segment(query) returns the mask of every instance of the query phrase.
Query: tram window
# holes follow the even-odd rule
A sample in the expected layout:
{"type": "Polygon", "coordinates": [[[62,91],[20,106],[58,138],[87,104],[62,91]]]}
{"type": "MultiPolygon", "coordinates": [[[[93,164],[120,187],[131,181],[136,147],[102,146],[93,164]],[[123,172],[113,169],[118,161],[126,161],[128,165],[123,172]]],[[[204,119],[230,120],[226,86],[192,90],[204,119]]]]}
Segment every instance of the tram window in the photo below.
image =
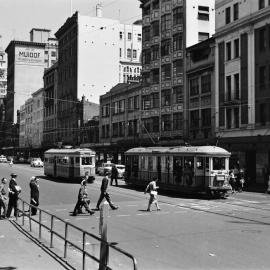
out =
{"type": "Polygon", "coordinates": [[[185,170],[189,170],[193,171],[194,167],[194,158],[192,157],[185,157],[184,160],[184,166],[185,170]]]}
{"type": "Polygon", "coordinates": [[[204,168],[204,158],[202,157],[197,157],[197,163],[196,161],[197,165],[196,163],[197,166],[196,166],[198,170],[203,170],[204,168]]]}
{"type": "Polygon", "coordinates": [[[76,163],[80,163],[80,157],[76,157],[75,160],[76,163]]]}
{"type": "Polygon", "coordinates": [[[63,164],[68,164],[68,157],[64,157],[61,162],[63,164]]]}
{"type": "Polygon", "coordinates": [[[148,170],[151,171],[153,170],[153,157],[148,157],[148,170]]]}
{"type": "Polygon", "coordinates": [[[141,159],[141,168],[144,169],[145,169],[146,157],[142,156],[141,159]]]}
{"type": "Polygon", "coordinates": [[[70,164],[72,164],[73,166],[74,162],[74,158],[72,156],[70,159],[70,164]]]}
{"type": "Polygon", "coordinates": [[[90,157],[82,157],[82,165],[91,165],[92,164],[91,159],[90,157]]]}
{"type": "Polygon", "coordinates": [[[225,170],[225,158],[214,157],[213,160],[213,170],[225,170]]]}
{"type": "Polygon", "coordinates": [[[182,157],[174,157],[173,160],[173,175],[174,173],[176,183],[180,183],[182,180],[183,170],[182,157]]]}

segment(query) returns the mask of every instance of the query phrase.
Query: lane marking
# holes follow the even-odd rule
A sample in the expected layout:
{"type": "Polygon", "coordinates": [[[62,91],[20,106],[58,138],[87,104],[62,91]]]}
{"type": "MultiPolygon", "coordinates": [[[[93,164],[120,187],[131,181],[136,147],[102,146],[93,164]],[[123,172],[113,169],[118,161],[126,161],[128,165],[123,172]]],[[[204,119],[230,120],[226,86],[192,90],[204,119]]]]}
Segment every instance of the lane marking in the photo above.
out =
{"type": "Polygon", "coordinates": [[[55,211],[57,212],[62,211],[67,211],[67,209],[56,209],[55,211]]]}
{"type": "Polygon", "coordinates": [[[125,217],[130,216],[132,215],[126,214],[127,215],[123,214],[121,215],[117,215],[117,217],[125,217]]]}

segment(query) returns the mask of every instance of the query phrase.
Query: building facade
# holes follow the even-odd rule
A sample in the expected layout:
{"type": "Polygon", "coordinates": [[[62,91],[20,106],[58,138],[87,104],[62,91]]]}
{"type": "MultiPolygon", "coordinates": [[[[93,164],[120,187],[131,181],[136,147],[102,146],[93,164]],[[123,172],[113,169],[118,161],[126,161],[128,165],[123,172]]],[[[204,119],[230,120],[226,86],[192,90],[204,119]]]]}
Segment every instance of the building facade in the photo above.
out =
{"type": "Polygon", "coordinates": [[[270,120],[269,114],[270,106],[270,96],[269,92],[270,80],[269,74],[270,68],[269,62],[270,52],[270,2],[265,0],[251,1],[244,1],[240,2],[235,0],[227,1],[220,0],[216,2],[216,62],[215,66],[216,74],[216,97],[215,101],[216,113],[216,132],[219,139],[219,144],[222,145],[232,152],[232,166],[237,166],[246,169],[249,184],[267,183],[268,179],[270,160],[270,150],[269,146],[270,138],[269,134],[270,120]]]}
{"type": "Polygon", "coordinates": [[[185,119],[187,119],[187,134],[189,138],[189,142],[193,145],[212,144],[212,145],[216,143],[215,128],[215,71],[215,41],[213,37],[186,49],[186,81],[187,87],[185,103],[186,104],[185,111],[185,119]]]}
{"type": "Polygon", "coordinates": [[[57,98],[58,76],[58,63],[55,63],[53,66],[45,70],[43,79],[44,81],[44,113],[43,118],[44,116],[43,127],[43,146],[46,148],[55,147],[55,143],[57,142],[57,98]]]}
{"type": "Polygon", "coordinates": [[[141,62],[142,40],[142,21],[140,20],[131,25],[120,24],[119,35],[119,55],[120,59],[119,66],[119,83],[126,83],[132,81],[139,81],[141,76],[141,62]]]}
{"type": "Polygon", "coordinates": [[[185,80],[185,52],[186,48],[212,36],[215,30],[214,9],[215,0],[190,1],[176,0],[141,0],[142,15],[143,23],[142,42],[142,81],[143,85],[142,94],[142,122],[145,132],[148,133],[162,144],[179,144],[189,140],[186,133],[187,127],[187,119],[184,119],[185,105],[184,107],[185,91],[187,87],[185,80]]]}

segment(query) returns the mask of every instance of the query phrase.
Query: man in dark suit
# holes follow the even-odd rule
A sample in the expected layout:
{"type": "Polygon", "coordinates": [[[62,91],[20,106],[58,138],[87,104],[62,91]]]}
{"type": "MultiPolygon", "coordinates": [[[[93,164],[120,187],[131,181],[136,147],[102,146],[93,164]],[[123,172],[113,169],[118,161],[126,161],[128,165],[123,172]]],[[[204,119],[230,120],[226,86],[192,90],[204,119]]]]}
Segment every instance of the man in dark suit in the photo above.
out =
{"type": "Polygon", "coordinates": [[[14,209],[14,215],[16,218],[17,214],[17,203],[18,199],[19,191],[16,187],[17,186],[16,177],[17,179],[17,174],[13,173],[12,172],[11,177],[9,184],[9,200],[7,212],[7,218],[9,218],[11,214],[13,207],[14,209]]]}
{"type": "MultiPolygon", "coordinates": [[[[38,179],[34,176],[32,177],[31,177],[29,185],[30,187],[30,205],[32,205],[38,207],[39,205],[39,190],[38,179]]],[[[31,215],[36,215],[37,211],[38,210],[34,207],[31,207],[31,215]]]]}
{"type": "Polygon", "coordinates": [[[112,166],[111,175],[111,185],[113,185],[113,181],[115,180],[115,185],[118,186],[118,179],[117,181],[118,177],[118,171],[115,165],[112,166]]]}
{"type": "Polygon", "coordinates": [[[109,204],[112,210],[114,210],[118,209],[118,206],[115,206],[112,202],[110,198],[110,196],[108,192],[107,192],[109,180],[108,176],[109,174],[109,172],[106,172],[104,177],[102,181],[101,188],[101,193],[99,199],[97,203],[95,211],[96,210],[100,210],[99,207],[103,199],[105,198],[109,204]]]}

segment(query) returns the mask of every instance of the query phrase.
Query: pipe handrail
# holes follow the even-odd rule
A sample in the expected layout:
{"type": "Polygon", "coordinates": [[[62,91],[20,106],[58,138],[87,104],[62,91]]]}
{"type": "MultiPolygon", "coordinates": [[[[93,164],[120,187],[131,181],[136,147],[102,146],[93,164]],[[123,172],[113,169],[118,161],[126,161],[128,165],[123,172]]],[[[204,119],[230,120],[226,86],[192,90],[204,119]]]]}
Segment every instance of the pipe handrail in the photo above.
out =
{"type": "MultiPolygon", "coordinates": [[[[53,235],[57,236],[65,242],[64,247],[64,259],[67,255],[67,244],[73,247],[82,252],[83,258],[83,265],[82,269],[85,269],[85,254],[96,262],[100,264],[100,260],[85,250],[85,235],[93,238],[101,243],[103,243],[108,247],[124,255],[132,260],[133,264],[133,270],[137,270],[137,261],[135,257],[122,249],[108,242],[97,236],[92,233],[85,231],[79,227],[49,212],[38,207],[34,206],[20,198],[19,198],[23,206],[21,210],[18,206],[18,212],[22,213],[23,218],[21,227],[24,226],[24,218],[27,217],[29,218],[29,223],[30,233],[32,230],[31,220],[39,225],[39,230],[38,234],[41,239],[41,228],[44,228],[49,231],[50,235],[50,248],[54,247],[53,246],[53,235]],[[69,227],[70,227],[79,231],[83,234],[83,246],[82,248],[77,245],[68,239],[67,238],[67,232],[69,227]],[[64,236],[53,230],[55,220],[61,221],[65,225],[65,229],[64,236]],[[50,218],[50,227],[42,223],[41,214],[43,213],[47,214],[50,218]],[[39,214],[39,219],[34,219],[31,215],[31,209],[36,208],[39,214]],[[26,213],[25,209],[25,205],[29,205],[29,214],[26,213]]],[[[16,223],[19,225],[17,221],[18,217],[17,213],[16,219],[16,223]]],[[[106,268],[110,269],[107,265],[106,268]]]]}

